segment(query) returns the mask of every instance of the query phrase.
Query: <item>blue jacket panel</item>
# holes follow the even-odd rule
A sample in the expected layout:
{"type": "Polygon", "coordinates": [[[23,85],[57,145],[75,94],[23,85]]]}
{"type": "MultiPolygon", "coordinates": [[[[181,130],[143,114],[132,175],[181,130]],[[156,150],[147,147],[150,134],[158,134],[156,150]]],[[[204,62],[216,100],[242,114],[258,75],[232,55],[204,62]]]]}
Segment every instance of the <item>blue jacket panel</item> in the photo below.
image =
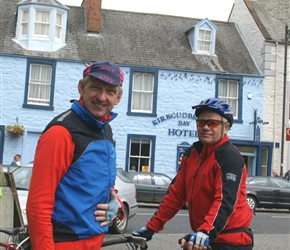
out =
{"type": "Polygon", "coordinates": [[[108,123],[118,115],[111,112],[111,120],[104,123],[95,119],[79,102],[75,101],[71,109],[59,115],[46,127],[45,131],[54,125],[60,125],[65,127],[71,134],[75,145],[74,158],[67,172],[60,181],[55,196],[55,203],[52,217],[54,237],[55,242],[76,240],[91,237],[108,231],[108,226],[100,227],[100,223],[95,220],[94,212],[97,204],[104,203],[108,203],[110,199],[110,188],[114,186],[116,175],[116,155],[111,128],[108,123]]]}

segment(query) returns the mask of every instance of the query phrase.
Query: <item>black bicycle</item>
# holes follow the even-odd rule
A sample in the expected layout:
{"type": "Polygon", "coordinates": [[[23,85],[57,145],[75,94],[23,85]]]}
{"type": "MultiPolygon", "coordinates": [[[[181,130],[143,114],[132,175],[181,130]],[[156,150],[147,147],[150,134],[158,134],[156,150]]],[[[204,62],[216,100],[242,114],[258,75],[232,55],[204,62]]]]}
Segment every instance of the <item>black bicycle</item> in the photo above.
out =
{"type": "Polygon", "coordinates": [[[116,237],[108,239],[105,238],[105,239],[102,244],[102,247],[104,247],[121,244],[126,244],[128,249],[138,250],[136,249],[144,250],[148,249],[147,242],[146,238],[129,235],[125,236],[126,235],[121,235],[121,237],[116,238],[116,237]]]}
{"type": "MultiPolygon", "coordinates": [[[[25,227],[7,228],[0,228],[0,232],[4,233],[9,236],[7,242],[0,242],[0,249],[7,250],[31,250],[31,246],[30,239],[28,232],[27,226],[23,226],[25,227]]],[[[126,235],[121,235],[121,237],[115,238],[117,237],[106,239],[105,237],[104,243],[103,241],[102,247],[104,247],[121,244],[125,244],[127,247],[127,249],[138,250],[138,249],[142,250],[146,250],[148,248],[147,245],[147,241],[145,238],[137,237],[131,235],[125,236],[126,235]]]]}

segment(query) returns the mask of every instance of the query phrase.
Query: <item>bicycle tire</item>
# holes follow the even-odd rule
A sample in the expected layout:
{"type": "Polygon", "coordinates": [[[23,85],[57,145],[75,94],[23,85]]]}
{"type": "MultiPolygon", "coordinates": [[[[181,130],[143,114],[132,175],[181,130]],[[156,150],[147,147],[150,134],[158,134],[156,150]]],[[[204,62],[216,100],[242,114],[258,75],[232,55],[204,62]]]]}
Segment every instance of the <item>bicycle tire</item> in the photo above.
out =
{"type": "Polygon", "coordinates": [[[29,238],[28,240],[21,244],[18,249],[25,250],[31,250],[32,248],[29,238]]]}

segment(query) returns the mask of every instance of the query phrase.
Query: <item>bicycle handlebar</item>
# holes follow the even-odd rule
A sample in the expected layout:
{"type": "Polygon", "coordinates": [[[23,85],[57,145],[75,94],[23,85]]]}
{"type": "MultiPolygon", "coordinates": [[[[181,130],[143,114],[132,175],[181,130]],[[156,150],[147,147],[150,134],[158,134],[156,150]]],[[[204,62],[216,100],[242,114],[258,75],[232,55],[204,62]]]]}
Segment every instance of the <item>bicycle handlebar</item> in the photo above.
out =
{"type": "Polygon", "coordinates": [[[136,246],[140,246],[140,250],[145,250],[148,248],[147,243],[147,242],[146,238],[129,235],[130,236],[124,236],[120,238],[109,239],[104,241],[103,240],[102,247],[104,247],[118,244],[127,243],[132,243],[136,246]]]}

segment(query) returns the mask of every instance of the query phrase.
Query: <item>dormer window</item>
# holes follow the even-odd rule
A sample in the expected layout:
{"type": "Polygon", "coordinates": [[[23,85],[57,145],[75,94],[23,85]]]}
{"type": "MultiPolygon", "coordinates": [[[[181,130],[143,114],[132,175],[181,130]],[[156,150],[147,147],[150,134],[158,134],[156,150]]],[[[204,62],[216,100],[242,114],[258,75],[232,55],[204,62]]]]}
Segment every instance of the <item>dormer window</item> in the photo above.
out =
{"type": "Polygon", "coordinates": [[[203,53],[210,54],[211,50],[212,39],[212,31],[208,29],[199,29],[198,42],[198,53],[203,53]]]}
{"type": "Polygon", "coordinates": [[[192,49],[192,53],[194,54],[198,54],[215,55],[215,47],[216,33],[217,29],[215,25],[209,20],[206,18],[188,30],[186,32],[187,35],[192,49]]]}
{"type": "Polygon", "coordinates": [[[47,4],[47,1],[41,3],[41,1],[29,2],[22,1],[18,5],[18,16],[16,30],[16,37],[14,40],[23,47],[28,50],[44,51],[48,52],[52,52],[57,50],[65,46],[66,23],[67,23],[68,8],[63,5],[56,5],[56,2],[53,0],[51,4],[47,4]]]}

